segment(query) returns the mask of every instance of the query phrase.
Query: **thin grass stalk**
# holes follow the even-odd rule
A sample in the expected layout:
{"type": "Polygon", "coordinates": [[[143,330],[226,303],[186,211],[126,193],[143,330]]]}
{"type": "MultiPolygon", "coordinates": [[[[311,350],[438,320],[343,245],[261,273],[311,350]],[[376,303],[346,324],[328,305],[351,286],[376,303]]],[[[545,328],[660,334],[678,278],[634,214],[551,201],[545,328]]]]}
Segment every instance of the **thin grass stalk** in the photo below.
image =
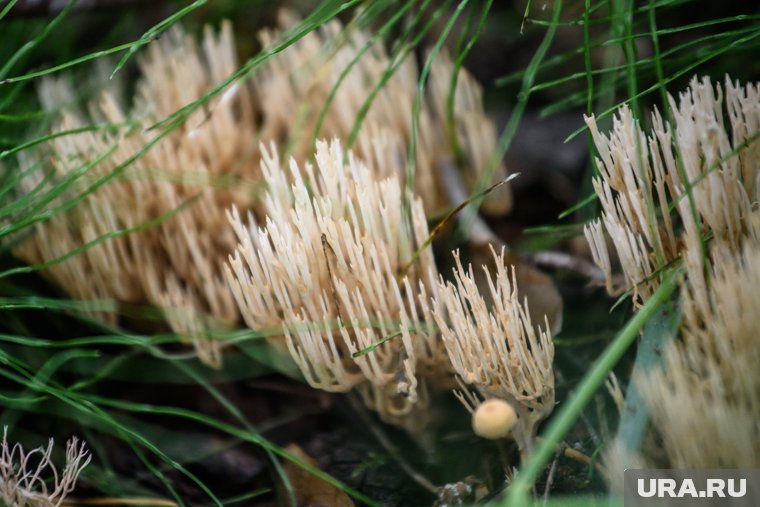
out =
{"type": "Polygon", "coordinates": [[[677,277],[675,273],[666,273],[662,283],[647,302],[630,320],[604,352],[555,416],[528,461],[524,463],[515,479],[510,486],[504,499],[496,505],[504,507],[520,507],[528,505],[528,495],[536,479],[555,453],[555,446],[559,444],[578,419],[581,413],[617,363],[633,343],[644,326],[663,304],[669,301],[677,285],[677,277]]]}

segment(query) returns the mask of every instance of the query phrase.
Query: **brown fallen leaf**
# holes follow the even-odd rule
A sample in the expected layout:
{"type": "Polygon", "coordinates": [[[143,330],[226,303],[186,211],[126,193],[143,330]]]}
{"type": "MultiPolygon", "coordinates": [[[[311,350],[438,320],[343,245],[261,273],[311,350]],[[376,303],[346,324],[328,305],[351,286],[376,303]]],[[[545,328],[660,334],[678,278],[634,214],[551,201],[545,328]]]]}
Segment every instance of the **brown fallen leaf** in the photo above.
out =
{"type": "MultiPolygon", "coordinates": [[[[530,317],[533,324],[538,327],[544,327],[544,316],[546,316],[552,336],[554,336],[561,330],[563,314],[563,300],[552,278],[523,260],[515,254],[507,253],[505,257],[505,265],[514,265],[518,294],[521,302],[527,297],[530,317]]],[[[472,244],[472,262],[473,268],[478,268],[482,265],[492,266],[493,260],[489,245],[472,244]]],[[[474,269],[475,278],[484,297],[491,297],[482,269],[474,269]]]]}
{"type": "MultiPolygon", "coordinates": [[[[293,487],[297,501],[298,507],[353,507],[354,503],[345,492],[317,477],[290,461],[283,463],[283,468],[293,487]]],[[[318,469],[318,464],[315,459],[310,456],[297,444],[289,444],[284,450],[318,469]]],[[[285,498],[287,494],[282,484],[278,488],[280,498],[285,498]]]]}

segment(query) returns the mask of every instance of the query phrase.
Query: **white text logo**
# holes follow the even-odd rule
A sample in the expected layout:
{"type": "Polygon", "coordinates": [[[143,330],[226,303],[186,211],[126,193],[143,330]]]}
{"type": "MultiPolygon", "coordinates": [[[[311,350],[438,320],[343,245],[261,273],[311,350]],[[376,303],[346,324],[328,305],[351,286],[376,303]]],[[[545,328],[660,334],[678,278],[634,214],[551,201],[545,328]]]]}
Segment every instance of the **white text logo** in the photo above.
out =
{"type": "Polygon", "coordinates": [[[657,478],[645,479],[639,478],[637,482],[637,491],[639,496],[645,498],[703,498],[726,497],[740,498],[746,496],[746,479],[706,479],[706,489],[698,490],[692,479],[683,479],[680,484],[675,479],[665,478],[657,478]]]}

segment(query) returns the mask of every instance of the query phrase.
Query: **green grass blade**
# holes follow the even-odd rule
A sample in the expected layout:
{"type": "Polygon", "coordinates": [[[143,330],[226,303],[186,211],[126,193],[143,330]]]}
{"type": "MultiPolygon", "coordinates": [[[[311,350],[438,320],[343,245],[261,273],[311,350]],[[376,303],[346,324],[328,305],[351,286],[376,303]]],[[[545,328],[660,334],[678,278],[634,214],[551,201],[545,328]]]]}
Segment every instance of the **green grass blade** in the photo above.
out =
{"type": "Polygon", "coordinates": [[[117,72],[122,69],[129,59],[143,46],[155,40],[165,31],[178,21],[195,10],[206,4],[207,0],[195,0],[194,2],[178,11],[150,28],[135,44],[131,44],[126,54],[120,60],[111,74],[109,79],[113,79],[117,72]]]}
{"type": "Polygon", "coordinates": [[[645,304],[629,321],[595,363],[576,389],[553,417],[541,440],[510,486],[506,496],[498,505],[513,507],[520,507],[528,504],[528,495],[533,483],[555,452],[555,446],[560,443],[576,421],[582,411],[602,384],[614,366],[633,343],[643,327],[670,298],[677,286],[677,277],[675,273],[667,273],[660,286],[645,304]]]}
{"type": "MultiPolygon", "coordinates": [[[[56,17],[51,20],[36,36],[13,53],[13,54],[0,69],[0,80],[2,80],[19,60],[37,47],[64,18],[68,15],[75,5],[77,0],[70,0],[67,4],[56,17]]],[[[8,6],[2,13],[3,17],[9,8],[8,6]]]]}

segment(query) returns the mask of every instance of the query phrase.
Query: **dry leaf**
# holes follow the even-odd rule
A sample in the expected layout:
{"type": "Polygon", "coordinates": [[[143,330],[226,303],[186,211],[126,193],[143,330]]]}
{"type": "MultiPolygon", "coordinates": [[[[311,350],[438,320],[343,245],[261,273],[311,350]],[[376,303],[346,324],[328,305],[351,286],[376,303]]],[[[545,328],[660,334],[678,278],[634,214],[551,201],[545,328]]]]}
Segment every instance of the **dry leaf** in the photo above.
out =
{"type": "MultiPolygon", "coordinates": [[[[519,298],[521,302],[527,297],[530,317],[535,326],[543,328],[545,324],[544,316],[546,316],[552,336],[556,336],[561,329],[563,317],[563,300],[552,278],[524,261],[517,255],[506,253],[504,263],[508,266],[514,266],[519,298]]],[[[490,253],[488,245],[472,245],[472,267],[479,267],[486,264],[492,272],[493,257],[490,253]]],[[[481,289],[480,294],[488,298],[490,293],[482,269],[474,269],[475,279],[481,289]]]]}
{"type": "MultiPolygon", "coordinates": [[[[299,507],[353,507],[354,503],[343,491],[317,477],[293,463],[288,461],[282,465],[293,487],[297,502],[299,507]]],[[[286,451],[318,469],[318,463],[296,444],[291,444],[285,447],[286,451]]],[[[280,490],[281,496],[287,494],[281,485],[280,490]]]]}

